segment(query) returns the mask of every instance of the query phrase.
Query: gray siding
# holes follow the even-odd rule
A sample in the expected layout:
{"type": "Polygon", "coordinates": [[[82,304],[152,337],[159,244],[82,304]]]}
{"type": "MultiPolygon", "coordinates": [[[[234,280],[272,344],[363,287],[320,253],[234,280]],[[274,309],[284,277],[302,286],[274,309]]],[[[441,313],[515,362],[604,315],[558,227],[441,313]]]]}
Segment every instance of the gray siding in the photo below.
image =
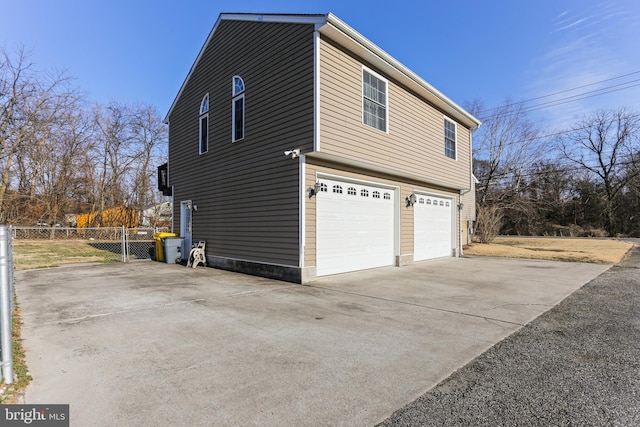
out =
{"type": "Polygon", "coordinates": [[[207,240],[207,255],[294,266],[299,265],[299,162],[285,157],[283,151],[293,148],[301,148],[303,152],[313,150],[313,25],[229,21],[221,21],[169,115],[169,183],[174,186],[174,230],[179,231],[180,200],[192,200],[199,208],[193,215],[193,241],[207,240]],[[235,74],[241,76],[245,84],[245,138],[232,144],[231,126],[232,110],[232,78],[235,74]],[[200,102],[207,92],[210,98],[209,121],[209,152],[198,155],[200,102]]]}

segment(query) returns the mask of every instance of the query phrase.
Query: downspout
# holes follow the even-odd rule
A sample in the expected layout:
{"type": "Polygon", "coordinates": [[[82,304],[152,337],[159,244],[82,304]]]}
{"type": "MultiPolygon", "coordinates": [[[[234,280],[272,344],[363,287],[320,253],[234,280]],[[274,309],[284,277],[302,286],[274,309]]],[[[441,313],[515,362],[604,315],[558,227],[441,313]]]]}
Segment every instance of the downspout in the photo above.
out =
{"type": "Polygon", "coordinates": [[[463,251],[463,247],[461,238],[463,221],[462,220],[462,213],[463,209],[462,196],[472,190],[468,189],[470,190],[460,190],[459,194],[458,213],[459,229],[458,236],[458,240],[459,256],[463,256],[464,255],[463,251]]]}
{"type": "Polygon", "coordinates": [[[302,269],[305,267],[304,262],[306,238],[306,223],[305,219],[306,211],[306,193],[305,189],[306,169],[306,160],[305,155],[300,155],[299,158],[299,268],[302,269]]]}
{"type": "Polygon", "coordinates": [[[314,33],[314,119],[313,152],[319,152],[321,148],[320,145],[320,65],[321,61],[320,54],[321,40],[319,31],[320,25],[316,25],[314,33]]]}
{"type": "MultiPolygon", "coordinates": [[[[473,180],[474,180],[473,169],[473,145],[472,141],[473,137],[473,133],[478,129],[480,125],[470,128],[469,137],[469,147],[470,151],[469,162],[470,173],[469,175],[470,181],[469,190],[460,190],[460,194],[459,198],[460,202],[458,205],[462,207],[462,196],[470,191],[475,188],[473,180]]],[[[460,256],[464,256],[463,248],[461,240],[462,222],[462,209],[459,209],[459,215],[460,231],[458,234],[459,246],[459,250],[460,256]]],[[[467,233],[470,231],[467,227],[467,233]]],[[[475,209],[475,206],[472,208],[475,209]]]]}

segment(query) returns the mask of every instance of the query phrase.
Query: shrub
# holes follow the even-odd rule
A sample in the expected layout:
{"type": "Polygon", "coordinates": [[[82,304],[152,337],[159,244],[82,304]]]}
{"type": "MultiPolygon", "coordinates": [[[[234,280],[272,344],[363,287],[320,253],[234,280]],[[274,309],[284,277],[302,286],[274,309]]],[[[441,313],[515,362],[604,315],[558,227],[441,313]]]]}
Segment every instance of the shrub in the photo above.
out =
{"type": "Polygon", "coordinates": [[[478,206],[476,224],[476,237],[478,242],[483,243],[491,243],[499,233],[502,226],[503,218],[504,214],[501,208],[494,206],[478,206]]]}

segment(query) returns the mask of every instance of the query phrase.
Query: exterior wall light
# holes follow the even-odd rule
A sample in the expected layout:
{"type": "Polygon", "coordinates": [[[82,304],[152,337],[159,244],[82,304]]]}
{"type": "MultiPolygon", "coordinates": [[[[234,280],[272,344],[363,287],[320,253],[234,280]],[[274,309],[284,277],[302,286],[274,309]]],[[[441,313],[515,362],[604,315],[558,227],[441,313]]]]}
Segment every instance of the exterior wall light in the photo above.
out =
{"type": "Polygon", "coordinates": [[[416,202],[417,199],[415,194],[413,193],[410,194],[410,195],[406,197],[405,202],[406,200],[406,207],[408,207],[413,206],[416,202]]]}
{"type": "Polygon", "coordinates": [[[318,182],[316,182],[313,187],[309,187],[307,191],[308,191],[309,197],[310,198],[316,195],[320,190],[321,184],[318,182]]]}

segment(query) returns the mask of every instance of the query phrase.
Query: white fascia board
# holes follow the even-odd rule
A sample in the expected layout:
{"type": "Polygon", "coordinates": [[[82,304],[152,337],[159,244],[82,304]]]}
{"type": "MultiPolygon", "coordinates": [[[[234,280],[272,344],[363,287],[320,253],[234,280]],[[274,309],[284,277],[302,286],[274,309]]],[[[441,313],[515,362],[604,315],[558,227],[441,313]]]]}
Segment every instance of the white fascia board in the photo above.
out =
{"type": "Polygon", "coordinates": [[[391,77],[408,86],[450,115],[470,128],[480,126],[481,122],[404,65],[334,15],[330,13],[327,16],[327,24],[319,28],[320,32],[340,44],[369,61],[391,77]]]}
{"type": "Polygon", "coordinates": [[[219,19],[226,20],[244,21],[263,22],[282,23],[305,24],[321,25],[325,23],[328,15],[322,14],[268,14],[246,13],[222,13],[219,19]]]}

